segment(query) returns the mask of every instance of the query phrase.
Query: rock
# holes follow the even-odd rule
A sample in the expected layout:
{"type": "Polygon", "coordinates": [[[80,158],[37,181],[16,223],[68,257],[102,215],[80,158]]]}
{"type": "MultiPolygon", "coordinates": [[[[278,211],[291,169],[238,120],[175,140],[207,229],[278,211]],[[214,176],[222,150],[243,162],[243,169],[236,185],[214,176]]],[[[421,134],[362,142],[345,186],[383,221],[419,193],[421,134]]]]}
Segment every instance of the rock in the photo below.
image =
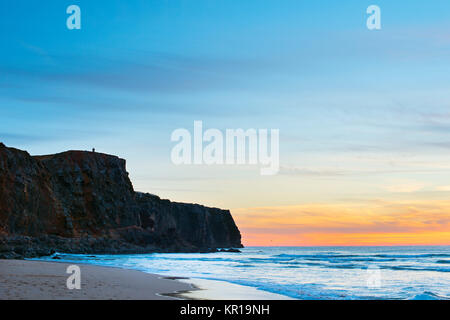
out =
{"type": "Polygon", "coordinates": [[[220,249],[219,252],[229,252],[236,253],[240,253],[242,252],[238,249],[232,248],[228,248],[230,249],[220,249]]]}
{"type": "Polygon", "coordinates": [[[217,247],[242,247],[240,233],[229,211],[195,204],[179,203],[161,199],[155,195],[135,192],[129,179],[125,160],[107,154],[78,151],[71,151],[45,156],[30,156],[27,152],[7,147],[0,143],[0,254],[5,257],[32,257],[53,254],[57,251],[70,253],[101,254],[159,252],[215,252],[217,247]]]}
{"type": "Polygon", "coordinates": [[[13,251],[11,252],[0,253],[0,259],[21,259],[25,258],[23,256],[18,254],[13,251]]]}

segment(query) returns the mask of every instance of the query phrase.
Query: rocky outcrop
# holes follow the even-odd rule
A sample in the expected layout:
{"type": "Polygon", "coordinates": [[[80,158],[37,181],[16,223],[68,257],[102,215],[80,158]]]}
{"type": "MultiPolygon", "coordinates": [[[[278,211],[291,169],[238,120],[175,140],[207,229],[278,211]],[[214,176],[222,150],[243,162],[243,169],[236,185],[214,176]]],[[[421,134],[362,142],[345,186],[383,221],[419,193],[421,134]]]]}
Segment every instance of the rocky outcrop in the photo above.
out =
{"type": "Polygon", "coordinates": [[[47,255],[55,251],[75,253],[132,253],[155,252],[190,252],[209,251],[225,247],[242,247],[240,233],[229,211],[193,204],[177,203],[161,199],[154,195],[135,192],[127,174],[125,161],[115,156],[98,153],[81,151],[70,151],[58,154],[45,156],[30,156],[27,152],[7,147],[0,143],[0,257],[11,258],[47,255]]]}

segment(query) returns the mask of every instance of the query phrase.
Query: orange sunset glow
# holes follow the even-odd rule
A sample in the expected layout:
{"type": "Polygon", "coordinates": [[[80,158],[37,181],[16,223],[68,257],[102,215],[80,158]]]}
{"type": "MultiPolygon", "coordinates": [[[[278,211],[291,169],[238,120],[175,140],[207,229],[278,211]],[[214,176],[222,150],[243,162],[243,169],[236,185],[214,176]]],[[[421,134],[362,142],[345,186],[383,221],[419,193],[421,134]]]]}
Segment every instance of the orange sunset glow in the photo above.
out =
{"type": "Polygon", "coordinates": [[[289,206],[237,209],[233,210],[234,214],[242,232],[244,245],[249,246],[318,246],[405,245],[450,245],[450,201],[410,201],[406,202],[374,200],[363,203],[316,204],[289,206]]]}

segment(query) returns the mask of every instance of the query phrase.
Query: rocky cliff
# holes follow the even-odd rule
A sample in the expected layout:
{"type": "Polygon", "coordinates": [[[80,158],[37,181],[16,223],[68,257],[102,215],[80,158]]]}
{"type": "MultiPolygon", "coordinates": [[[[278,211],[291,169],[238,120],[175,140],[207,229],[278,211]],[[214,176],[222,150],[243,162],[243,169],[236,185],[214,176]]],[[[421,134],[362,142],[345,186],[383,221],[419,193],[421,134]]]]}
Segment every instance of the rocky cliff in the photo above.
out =
{"type": "Polygon", "coordinates": [[[125,160],[109,155],[99,153],[80,151],[70,151],[58,154],[45,156],[30,156],[27,152],[7,147],[0,143],[0,257],[8,258],[29,257],[49,254],[55,251],[77,253],[131,253],[154,252],[193,252],[210,251],[216,248],[231,247],[241,247],[241,235],[229,211],[193,204],[177,203],[161,199],[154,195],[135,192],[126,171],[125,160]]]}

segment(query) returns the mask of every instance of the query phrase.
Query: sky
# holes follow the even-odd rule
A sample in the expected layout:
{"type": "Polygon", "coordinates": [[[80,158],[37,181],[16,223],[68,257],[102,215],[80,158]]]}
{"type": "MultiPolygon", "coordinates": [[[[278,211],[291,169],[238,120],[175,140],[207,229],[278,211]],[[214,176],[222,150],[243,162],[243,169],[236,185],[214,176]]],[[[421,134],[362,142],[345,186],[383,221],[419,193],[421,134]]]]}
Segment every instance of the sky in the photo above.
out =
{"type": "Polygon", "coordinates": [[[43,1],[17,1],[0,2],[0,140],[8,146],[24,149],[34,155],[55,153],[67,150],[92,150],[117,155],[127,160],[127,169],[136,190],[151,193],[176,201],[191,202],[230,209],[242,233],[244,245],[450,245],[450,1],[415,1],[347,0],[343,1],[257,0],[43,1]],[[193,129],[194,120],[202,120],[204,128],[231,129],[265,128],[280,130],[280,172],[275,176],[262,176],[257,165],[175,165],[171,160],[171,133],[178,128],[193,129]],[[381,8],[381,30],[368,30],[366,8],[374,3],[381,8]],[[73,3],[81,8],[81,29],[68,30],[66,8],[73,3]]]}

